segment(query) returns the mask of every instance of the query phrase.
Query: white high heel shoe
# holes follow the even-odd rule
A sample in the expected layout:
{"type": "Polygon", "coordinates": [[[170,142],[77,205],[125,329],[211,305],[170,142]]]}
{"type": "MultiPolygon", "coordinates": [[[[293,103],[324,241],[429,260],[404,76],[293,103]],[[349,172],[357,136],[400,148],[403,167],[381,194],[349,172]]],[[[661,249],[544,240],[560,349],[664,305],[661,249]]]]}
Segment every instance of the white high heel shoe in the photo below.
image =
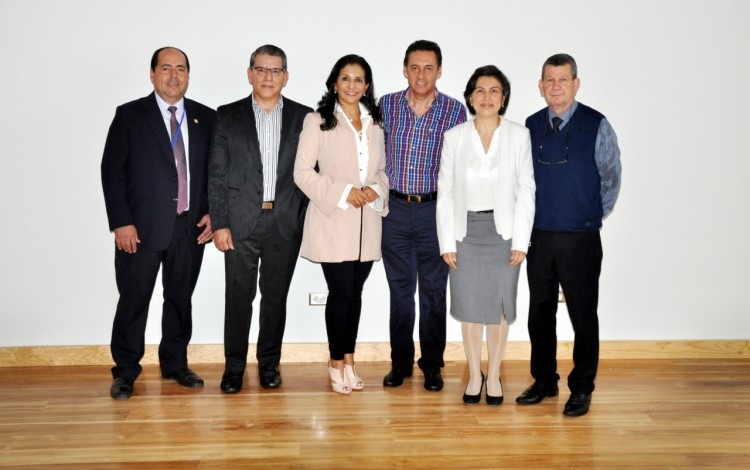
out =
{"type": "Polygon", "coordinates": [[[363,379],[357,375],[354,365],[348,365],[344,364],[344,372],[347,379],[352,390],[362,390],[365,385],[363,379]]]}
{"type": "Polygon", "coordinates": [[[337,393],[343,394],[347,395],[351,393],[351,388],[345,376],[340,369],[334,368],[329,362],[328,367],[328,371],[331,383],[332,390],[337,393]]]}

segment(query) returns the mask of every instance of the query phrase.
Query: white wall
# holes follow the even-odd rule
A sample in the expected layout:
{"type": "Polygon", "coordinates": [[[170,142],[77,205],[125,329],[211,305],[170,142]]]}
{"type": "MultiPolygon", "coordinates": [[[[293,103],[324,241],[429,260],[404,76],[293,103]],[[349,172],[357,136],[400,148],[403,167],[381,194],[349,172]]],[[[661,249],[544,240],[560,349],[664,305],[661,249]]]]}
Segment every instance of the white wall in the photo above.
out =
{"type": "MultiPolygon", "coordinates": [[[[542,61],[554,52],[569,52],[578,60],[581,80],[579,100],[606,113],[618,134],[623,154],[624,180],[620,201],[604,229],[605,260],[601,280],[601,330],[603,339],[747,339],[750,331],[750,243],[748,120],[750,101],[745,85],[750,74],[750,3],[738,0],[524,1],[383,0],[375,2],[297,1],[261,2],[239,1],[193,1],[0,0],[0,199],[4,205],[0,233],[0,346],[108,344],[117,295],[114,278],[112,235],[108,231],[98,168],[107,131],[116,106],[151,92],[148,70],[152,50],[164,45],[176,45],[188,53],[193,68],[188,96],[214,107],[250,94],[245,73],[250,52],[263,43],[274,43],[287,50],[291,78],[284,94],[314,107],[322,92],[324,80],[337,57],[352,52],[365,56],[374,68],[377,95],[406,87],[400,67],[406,45],[419,38],[435,39],[444,49],[443,77],[438,83],[440,90],[460,99],[467,78],[477,66],[495,63],[509,76],[513,87],[507,118],[520,121],[544,105],[536,86],[542,61]]],[[[326,342],[322,307],[307,307],[307,293],[326,290],[320,267],[300,259],[290,294],[286,342],[326,342]]],[[[223,319],[223,259],[210,245],[194,300],[194,343],[221,343],[223,319]]],[[[366,285],[360,341],[388,341],[388,286],[380,262],[366,285]]],[[[527,298],[525,275],[519,291],[519,320],[510,331],[512,340],[526,340],[527,298]]],[[[153,302],[146,342],[159,342],[160,294],[153,302]]],[[[563,310],[559,327],[561,340],[572,338],[563,310]]],[[[449,341],[461,340],[457,322],[449,318],[449,341]]],[[[251,343],[258,333],[254,320],[251,343]]]]}

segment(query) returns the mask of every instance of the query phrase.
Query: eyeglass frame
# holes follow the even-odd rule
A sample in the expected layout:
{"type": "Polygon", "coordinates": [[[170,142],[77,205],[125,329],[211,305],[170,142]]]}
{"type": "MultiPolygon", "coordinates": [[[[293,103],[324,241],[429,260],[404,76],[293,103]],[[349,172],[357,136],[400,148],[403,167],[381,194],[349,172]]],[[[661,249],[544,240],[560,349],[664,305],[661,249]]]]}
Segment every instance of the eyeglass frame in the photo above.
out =
{"type": "Polygon", "coordinates": [[[566,163],[568,161],[569,141],[569,123],[568,121],[564,127],[566,135],[565,152],[563,160],[559,161],[545,161],[542,159],[543,153],[543,145],[544,141],[548,134],[548,128],[549,127],[545,126],[545,131],[539,145],[539,156],[537,159],[540,164],[551,165],[558,165],[566,163]]]}
{"type": "Polygon", "coordinates": [[[282,76],[287,70],[283,68],[271,68],[259,66],[254,66],[250,68],[256,73],[261,76],[265,76],[267,72],[271,72],[272,77],[278,78],[282,76]]]}

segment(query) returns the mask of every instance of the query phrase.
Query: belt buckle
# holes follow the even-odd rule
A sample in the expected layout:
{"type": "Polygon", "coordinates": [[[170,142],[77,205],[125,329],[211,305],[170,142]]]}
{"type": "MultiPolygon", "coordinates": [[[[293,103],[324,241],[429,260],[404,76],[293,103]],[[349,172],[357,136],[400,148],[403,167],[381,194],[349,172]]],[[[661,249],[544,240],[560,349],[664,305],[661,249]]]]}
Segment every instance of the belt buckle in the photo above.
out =
{"type": "Polygon", "coordinates": [[[262,209],[267,210],[273,209],[273,201],[266,201],[262,202],[262,209]]]}
{"type": "Polygon", "coordinates": [[[415,203],[419,203],[423,202],[421,200],[422,196],[420,195],[409,195],[411,194],[407,195],[407,202],[410,203],[417,202],[415,203]]]}

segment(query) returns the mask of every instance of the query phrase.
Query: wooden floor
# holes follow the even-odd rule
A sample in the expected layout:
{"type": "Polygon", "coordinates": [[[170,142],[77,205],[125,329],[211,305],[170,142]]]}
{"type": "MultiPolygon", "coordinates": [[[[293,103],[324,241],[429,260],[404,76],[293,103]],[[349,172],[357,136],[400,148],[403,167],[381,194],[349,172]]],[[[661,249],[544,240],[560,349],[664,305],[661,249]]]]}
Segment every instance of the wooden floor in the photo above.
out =
{"type": "MultiPolygon", "coordinates": [[[[461,399],[467,374],[464,362],[449,363],[444,370],[445,389],[438,393],[424,392],[420,373],[397,389],[384,389],[380,383],[389,366],[386,362],[361,362],[357,369],[368,384],[364,391],[342,396],[330,392],[323,363],[282,364],[283,386],[275,391],[259,389],[254,364],[247,367],[244,390],[236,395],[222,395],[218,386],[223,367],[219,364],[197,364],[192,367],[207,380],[205,389],[189,390],[161,378],[157,366],[146,366],[131,399],[117,402],[109,397],[110,368],[102,366],[34,367],[0,368],[0,466],[13,468],[136,469],[337,468],[516,468],[520,469],[601,468],[750,468],[750,361],[746,359],[689,359],[681,360],[602,360],[590,414],[577,418],[564,417],[561,412],[568,395],[563,379],[560,396],[533,406],[516,406],[513,399],[530,383],[527,361],[506,361],[503,366],[503,381],[506,403],[497,408],[463,405],[461,399]]],[[[560,361],[561,374],[568,374],[570,362],[560,361]]]]}

